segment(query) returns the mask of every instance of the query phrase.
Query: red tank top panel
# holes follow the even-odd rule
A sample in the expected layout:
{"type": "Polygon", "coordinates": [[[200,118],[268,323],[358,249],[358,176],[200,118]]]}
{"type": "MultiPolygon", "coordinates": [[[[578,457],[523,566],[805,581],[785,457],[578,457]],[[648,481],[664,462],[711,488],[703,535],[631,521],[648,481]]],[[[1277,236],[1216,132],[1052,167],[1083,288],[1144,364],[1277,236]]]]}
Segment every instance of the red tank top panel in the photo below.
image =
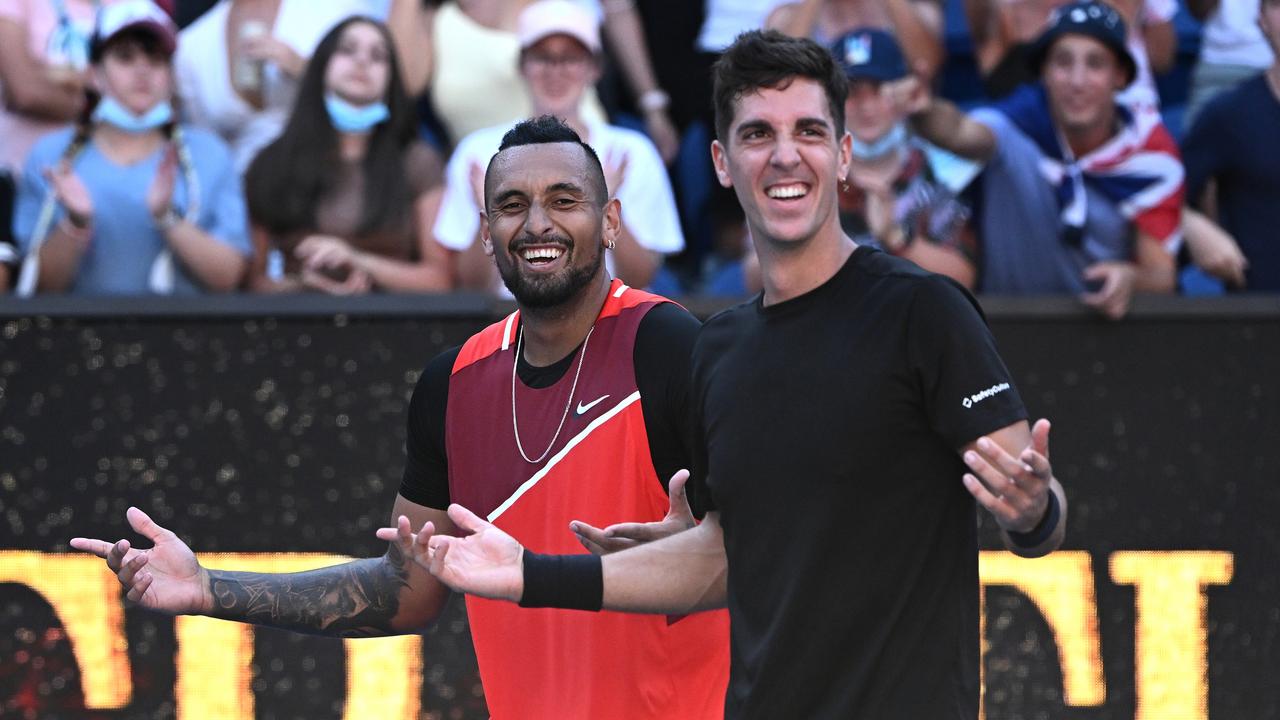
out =
{"type": "MultiPolygon", "coordinates": [[[[590,336],[561,379],[548,388],[530,389],[517,377],[512,385],[519,318],[517,312],[470,338],[459,354],[450,379],[446,423],[450,497],[501,528],[534,552],[562,554],[585,553],[567,527],[575,519],[600,527],[620,522],[661,520],[669,503],[652,463],[633,361],[637,330],[645,313],[665,298],[631,289],[615,279],[590,336]],[[515,443],[517,425],[525,457],[515,443]]],[[[598,718],[721,718],[728,673],[728,620],[726,611],[697,613],[673,621],[664,616],[522,608],[515,605],[467,597],[468,615],[489,710],[495,720],[598,718]]]]}

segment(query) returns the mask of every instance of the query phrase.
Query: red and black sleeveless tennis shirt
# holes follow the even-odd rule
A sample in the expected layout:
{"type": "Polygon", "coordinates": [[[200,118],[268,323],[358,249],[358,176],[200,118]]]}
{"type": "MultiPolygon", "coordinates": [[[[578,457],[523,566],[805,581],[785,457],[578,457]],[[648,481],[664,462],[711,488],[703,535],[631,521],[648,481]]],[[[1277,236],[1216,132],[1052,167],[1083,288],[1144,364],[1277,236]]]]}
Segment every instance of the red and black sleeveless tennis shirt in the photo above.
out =
{"type": "MultiPolygon", "coordinates": [[[[567,526],[574,519],[600,527],[619,522],[660,520],[669,504],[651,457],[634,364],[637,329],[646,314],[666,299],[631,289],[615,279],[585,347],[565,374],[551,386],[535,390],[516,378],[512,400],[519,316],[517,312],[472,337],[457,354],[449,380],[444,434],[450,499],[485,517],[537,553],[584,553],[567,526]],[[529,463],[517,449],[512,418],[515,411],[525,454],[535,460],[550,448],[540,463],[529,463]]],[[[728,619],[724,611],[696,614],[671,622],[668,617],[523,608],[516,605],[467,597],[468,615],[489,708],[494,718],[721,718],[728,668],[728,619]]]]}

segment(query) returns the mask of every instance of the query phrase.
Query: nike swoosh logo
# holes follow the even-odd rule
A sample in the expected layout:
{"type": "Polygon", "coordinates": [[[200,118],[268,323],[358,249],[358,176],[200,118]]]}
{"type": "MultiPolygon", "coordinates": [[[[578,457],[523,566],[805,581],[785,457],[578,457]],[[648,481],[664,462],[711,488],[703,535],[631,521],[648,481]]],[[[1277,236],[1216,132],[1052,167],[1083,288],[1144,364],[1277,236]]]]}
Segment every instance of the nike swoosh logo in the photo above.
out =
{"type": "Polygon", "coordinates": [[[577,407],[576,414],[580,416],[587,412],[592,408],[610,396],[606,394],[589,403],[585,403],[580,402],[577,407]]]}

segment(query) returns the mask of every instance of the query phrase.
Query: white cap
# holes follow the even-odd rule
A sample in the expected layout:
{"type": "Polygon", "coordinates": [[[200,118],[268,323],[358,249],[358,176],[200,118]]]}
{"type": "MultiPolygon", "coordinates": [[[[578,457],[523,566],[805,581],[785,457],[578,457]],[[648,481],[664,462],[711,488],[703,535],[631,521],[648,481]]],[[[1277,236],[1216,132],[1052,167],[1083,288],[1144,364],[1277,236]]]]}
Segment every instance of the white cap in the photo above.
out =
{"type": "Polygon", "coordinates": [[[580,4],[569,0],[538,0],[525,8],[518,16],[516,33],[522,50],[529,47],[549,36],[559,34],[567,35],[582,43],[591,53],[599,53],[601,46],[597,18],[580,4]]]}
{"type": "Polygon", "coordinates": [[[101,52],[101,48],[116,35],[126,30],[136,28],[148,30],[160,40],[167,54],[172,55],[176,48],[177,38],[177,28],[168,14],[151,0],[126,0],[103,6],[98,12],[91,46],[94,56],[101,52]]]}

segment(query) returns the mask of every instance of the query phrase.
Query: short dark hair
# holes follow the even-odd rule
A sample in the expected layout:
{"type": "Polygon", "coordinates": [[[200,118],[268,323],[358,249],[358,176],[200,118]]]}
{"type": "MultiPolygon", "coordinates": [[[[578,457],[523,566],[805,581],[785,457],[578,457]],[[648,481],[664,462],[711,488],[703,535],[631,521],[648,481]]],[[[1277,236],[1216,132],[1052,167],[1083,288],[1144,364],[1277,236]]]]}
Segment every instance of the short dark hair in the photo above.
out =
{"type": "Polygon", "coordinates": [[[753,30],[741,34],[713,65],[715,124],[717,136],[722,143],[728,143],[728,133],[734,117],[735,103],[744,96],[764,88],[784,88],[795,78],[811,79],[821,85],[827,97],[830,114],[836,126],[833,130],[838,138],[845,132],[844,105],[848,90],[846,77],[827,49],[808,39],[794,38],[773,30],[753,30]]]}
{"type": "Polygon", "coordinates": [[[608,190],[602,165],[597,154],[593,148],[582,140],[575,130],[562,120],[550,115],[543,115],[538,117],[519,122],[503,136],[498,151],[490,160],[486,168],[484,188],[484,202],[487,210],[490,189],[489,184],[490,172],[497,157],[507,149],[520,146],[555,143],[571,143],[580,146],[590,160],[589,164],[595,171],[589,181],[599,202],[603,206],[608,200],[608,190]]]}

